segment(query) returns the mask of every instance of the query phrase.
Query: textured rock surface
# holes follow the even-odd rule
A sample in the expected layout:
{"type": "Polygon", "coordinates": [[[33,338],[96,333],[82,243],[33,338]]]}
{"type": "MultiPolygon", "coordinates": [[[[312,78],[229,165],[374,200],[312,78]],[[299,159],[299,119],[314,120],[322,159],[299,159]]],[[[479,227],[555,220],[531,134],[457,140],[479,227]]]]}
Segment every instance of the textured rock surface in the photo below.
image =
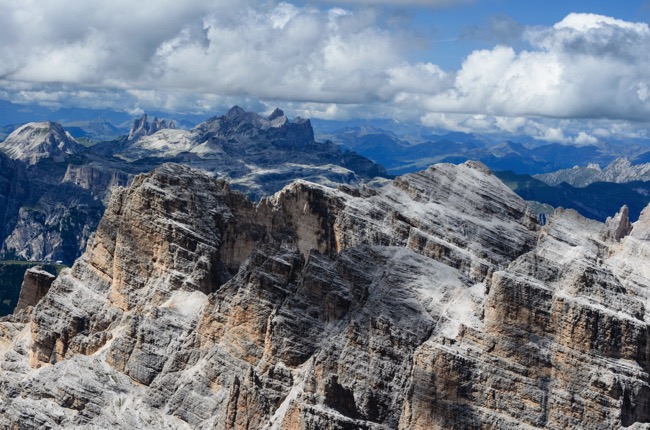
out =
{"type": "Polygon", "coordinates": [[[42,427],[276,429],[579,428],[647,428],[650,422],[650,285],[648,216],[642,217],[625,236],[624,210],[607,225],[584,219],[574,212],[558,210],[545,227],[539,227],[523,202],[480,164],[437,165],[377,189],[329,188],[300,181],[256,205],[228,189],[226,184],[173,164],[136,178],[131,187],[115,194],[85,254],[67,271],[63,272],[34,310],[28,323],[0,322],[0,428],[42,427]]]}
{"type": "Polygon", "coordinates": [[[4,258],[20,258],[30,260],[61,260],[70,265],[85,246],[90,235],[94,230],[104,211],[104,207],[99,197],[90,191],[68,182],[62,182],[65,166],[51,166],[40,164],[30,171],[26,185],[26,191],[21,198],[16,196],[9,201],[13,210],[6,215],[0,252],[4,258]]]}
{"type": "Polygon", "coordinates": [[[617,158],[603,169],[597,164],[590,164],[587,166],[577,166],[571,169],[565,169],[550,173],[536,175],[534,176],[550,185],[558,185],[564,182],[577,187],[583,187],[596,182],[605,182],[624,183],[638,181],[650,181],[650,163],[637,164],[633,165],[629,159],[623,158],[617,158]]]}
{"type": "Polygon", "coordinates": [[[37,123],[29,123],[20,127],[10,134],[4,141],[0,143],[0,150],[4,152],[13,159],[17,159],[29,164],[35,164],[43,159],[53,159],[54,161],[61,162],[66,160],[72,155],[80,151],[83,147],[67,132],[63,128],[60,124],[51,122],[41,122],[37,123]]]}
{"type": "Polygon", "coordinates": [[[18,312],[30,306],[35,306],[47,293],[56,276],[44,270],[39,265],[26,270],[22,285],[18,302],[16,306],[15,312],[18,312]]]}
{"type": "Polygon", "coordinates": [[[131,128],[127,137],[128,141],[136,140],[144,136],[148,136],[154,134],[160,130],[167,129],[175,129],[175,124],[172,120],[168,123],[166,119],[161,119],[155,118],[150,123],[146,114],[143,114],[141,118],[135,120],[131,128]]]}
{"type": "Polygon", "coordinates": [[[19,258],[30,260],[61,260],[71,265],[83,249],[90,234],[95,228],[104,211],[103,200],[107,199],[114,187],[127,184],[128,175],[123,175],[107,166],[97,166],[91,163],[82,166],[78,163],[83,159],[76,152],[84,149],[75,142],[65,142],[68,137],[58,124],[38,123],[23,126],[13,134],[12,141],[6,140],[0,149],[11,155],[12,159],[4,153],[0,154],[0,258],[7,259],[19,258]]]}
{"type": "Polygon", "coordinates": [[[212,118],[189,130],[164,129],[160,125],[157,133],[153,123],[148,129],[142,124],[148,124],[145,117],[135,122],[128,139],[118,142],[107,142],[92,148],[95,153],[116,157],[129,163],[153,167],[164,161],[179,162],[229,180],[234,188],[244,192],[256,200],[274,193],[295,179],[303,179],[332,186],[342,183],[357,184],[363,179],[387,175],[384,168],[353,152],[341,150],[339,146],[329,142],[316,142],[310,120],[298,118],[289,120],[282,110],[277,109],[265,118],[253,112],[247,112],[236,106],[222,116],[212,118]],[[146,132],[136,132],[146,128],[146,132]]]}

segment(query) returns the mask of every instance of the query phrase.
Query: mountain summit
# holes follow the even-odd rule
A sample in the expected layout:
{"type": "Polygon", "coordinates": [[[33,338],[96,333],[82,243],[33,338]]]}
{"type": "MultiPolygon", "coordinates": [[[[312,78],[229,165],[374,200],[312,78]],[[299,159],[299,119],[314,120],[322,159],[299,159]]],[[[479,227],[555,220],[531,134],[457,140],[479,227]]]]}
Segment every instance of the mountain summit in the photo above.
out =
{"type": "Polygon", "coordinates": [[[13,159],[18,159],[30,164],[35,164],[41,160],[46,158],[50,158],[57,162],[65,161],[72,155],[84,148],[59,124],[54,122],[34,122],[23,125],[10,134],[0,145],[0,149],[13,159]]]}
{"type": "Polygon", "coordinates": [[[154,167],[165,161],[182,163],[231,181],[233,187],[246,193],[255,199],[272,194],[296,178],[333,186],[343,183],[357,184],[362,180],[386,175],[385,168],[354,152],[345,150],[330,141],[316,142],[310,120],[298,117],[290,119],[278,107],[267,116],[247,111],[235,105],[223,115],[211,118],[199,124],[191,130],[171,129],[155,129],[156,120],[149,126],[146,115],[135,121],[129,137],[118,142],[103,142],[91,148],[91,152],[120,159],[131,165],[154,167]]]}
{"type": "Polygon", "coordinates": [[[194,128],[194,132],[199,136],[199,140],[212,139],[225,139],[243,144],[255,142],[261,138],[272,142],[274,146],[291,147],[303,147],[315,141],[311,121],[297,117],[290,121],[281,109],[277,108],[266,118],[253,112],[247,112],[239,106],[233,106],[225,115],[212,118],[194,128]]]}
{"type": "Polygon", "coordinates": [[[157,131],[165,129],[175,129],[176,127],[174,121],[169,121],[155,117],[152,122],[149,122],[146,114],[143,114],[141,118],[135,120],[130,130],[127,140],[132,141],[136,140],[144,136],[148,136],[156,133],[157,131]]]}

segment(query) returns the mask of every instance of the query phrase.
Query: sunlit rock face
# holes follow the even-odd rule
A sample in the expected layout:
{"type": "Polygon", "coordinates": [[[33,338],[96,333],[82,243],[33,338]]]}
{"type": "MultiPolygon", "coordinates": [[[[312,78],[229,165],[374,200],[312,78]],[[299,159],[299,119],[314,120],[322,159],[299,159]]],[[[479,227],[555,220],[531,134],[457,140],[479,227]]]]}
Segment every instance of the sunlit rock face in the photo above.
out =
{"type": "Polygon", "coordinates": [[[0,324],[0,428],[63,428],[90,426],[101,428],[334,429],[603,428],[644,428],[650,421],[650,316],[646,310],[650,297],[650,250],[648,216],[630,225],[624,207],[607,225],[588,220],[571,211],[559,210],[540,228],[524,203],[481,164],[469,162],[458,166],[445,164],[399,178],[381,188],[329,188],[299,180],[257,204],[230,190],[227,184],[178,165],[166,165],[135,179],[130,187],[115,193],[83,257],[58,277],[24,322],[24,316],[0,324]]]}
{"type": "Polygon", "coordinates": [[[172,129],[176,128],[174,121],[168,121],[165,119],[158,119],[156,116],[150,123],[146,114],[144,114],[138,119],[134,120],[127,137],[128,142],[147,136],[154,134],[161,130],[172,129]]]}
{"type": "Polygon", "coordinates": [[[33,165],[43,159],[51,159],[56,162],[62,162],[67,160],[73,155],[79,152],[83,148],[60,124],[52,122],[34,122],[25,124],[14,131],[0,144],[0,151],[6,153],[10,158],[22,161],[29,165],[33,165]]]}

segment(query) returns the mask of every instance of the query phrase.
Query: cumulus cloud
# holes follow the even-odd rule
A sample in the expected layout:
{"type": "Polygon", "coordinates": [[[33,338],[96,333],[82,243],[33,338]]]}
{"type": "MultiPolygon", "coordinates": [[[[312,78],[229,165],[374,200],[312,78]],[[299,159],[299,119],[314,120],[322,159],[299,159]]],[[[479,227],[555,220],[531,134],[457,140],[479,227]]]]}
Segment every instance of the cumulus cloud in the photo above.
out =
{"type": "MultiPolygon", "coordinates": [[[[385,28],[373,8],[348,9],[333,5],[325,8],[244,0],[234,3],[223,0],[141,1],[135,7],[125,0],[116,0],[108,4],[70,0],[52,2],[0,0],[4,12],[0,18],[0,56],[0,96],[20,102],[117,108],[137,110],[154,108],[172,111],[209,111],[236,103],[261,108],[277,103],[300,115],[333,118],[381,116],[420,120],[426,124],[464,131],[527,133],[548,140],[587,143],[603,137],[604,127],[594,123],[591,129],[567,131],[559,125],[561,120],[648,122],[650,111],[650,30],[646,23],[635,23],[593,14],[571,14],[551,27],[524,28],[507,17],[498,17],[473,32],[489,31],[497,46],[469,53],[458,70],[445,70],[432,61],[409,62],[404,53],[413,41],[409,29],[385,28]]],[[[459,2],[452,0],[411,0],[412,5],[441,6],[459,2]]],[[[406,4],[402,2],[376,0],[371,3],[406,4]]],[[[349,1],[360,5],[371,0],[349,1]]]]}
{"type": "Polygon", "coordinates": [[[469,55],[458,72],[453,87],[429,100],[430,109],[451,109],[455,111],[480,111],[496,115],[535,115],[551,117],[615,118],[643,121],[650,115],[650,105],[647,101],[647,85],[649,77],[650,50],[639,48],[650,46],[650,31],[646,23],[635,24],[600,16],[572,14],[552,28],[531,30],[527,34],[533,49],[516,52],[511,47],[499,46],[489,50],[476,51],[469,55]]]}
{"type": "Polygon", "coordinates": [[[65,0],[55,9],[52,2],[13,3],[4,19],[7,24],[0,29],[3,45],[0,52],[5,60],[0,65],[0,75],[5,81],[49,85],[54,84],[117,89],[149,103],[158,101],[149,94],[153,91],[176,93],[178,98],[184,95],[205,93],[225,96],[250,96],[265,99],[349,103],[386,99],[394,95],[385,86],[389,70],[401,62],[400,52],[407,42],[376,27],[372,11],[350,12],[336,7],[325,11],[309,7],[299,7],[286,3],[268,6],[246,7],[246,2],[162,2],[140,2],[135,9],[122,0],[111,4],[111,10],[99,10],[88,2],[65,0]],[[71,9],[84,19],[74,24],[69,17],[71,9]]]}

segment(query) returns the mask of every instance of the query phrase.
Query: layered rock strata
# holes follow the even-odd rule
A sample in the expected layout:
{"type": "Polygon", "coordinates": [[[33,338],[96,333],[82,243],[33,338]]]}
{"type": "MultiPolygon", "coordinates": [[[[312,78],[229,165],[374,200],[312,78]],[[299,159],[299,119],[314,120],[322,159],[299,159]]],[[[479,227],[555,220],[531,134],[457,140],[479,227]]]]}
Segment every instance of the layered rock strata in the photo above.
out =
{"type": "Polygon", "coordinates": [[[19,296],[18,302],[15,309],[15,313],[25,309],[31,306],[35,306],[47,293],[56,276],[46,271],[40,266],[35,266],[28,269],[25,273],[19,296]]]}
{"type": "Polygon", "coordinates": [[[256,205],[219,182],[180,166],[170,164],[135,179],[131,187],[115,193],[84,256],[58,277],[25,324],[18,321],[0,323],[0,428],[61,428],[91,426],[106,428],[327,429],[646,428],[650,422],[650,321],[649,216],[644,216],[629,230],[624,209],[606,225],[560,210],[541,228],[522,201],[479,163],[459,165],[436,165],[423,172],[403,176],[380,189],[341,187],[337,190],[299,181],[256,205]]]}

